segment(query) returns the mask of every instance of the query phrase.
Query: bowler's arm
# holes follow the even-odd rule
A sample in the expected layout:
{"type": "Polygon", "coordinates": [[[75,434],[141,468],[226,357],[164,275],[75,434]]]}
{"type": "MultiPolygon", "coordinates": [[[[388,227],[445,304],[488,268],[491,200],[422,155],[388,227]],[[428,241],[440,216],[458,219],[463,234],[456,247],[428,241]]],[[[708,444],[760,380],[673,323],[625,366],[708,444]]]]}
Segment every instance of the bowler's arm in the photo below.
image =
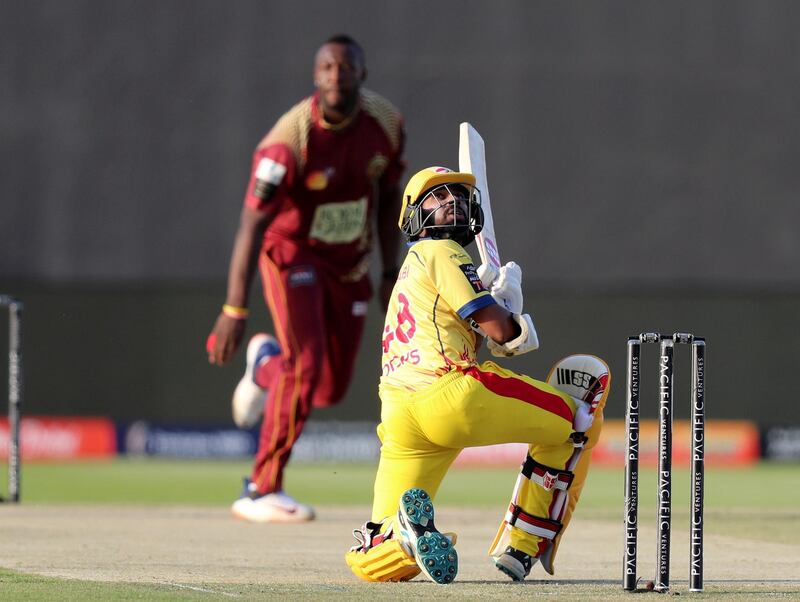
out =
{"type": "MultiPolygon", "coordinates": [[[[240,222],[235,236],[228,274],[227,290],[225,304],[236,307],[246,307],[254,273],[258,264],[258,258],[265,230],[274,217],[275,211],[260,211],[244,205],[240,215],[240,222]]],[[[246,320],[233,318],[221,312],[216,321],[211,334],[208,352],[210,363],[221,365],[227,362],[239,347],[245,331],[246,320]]]]}

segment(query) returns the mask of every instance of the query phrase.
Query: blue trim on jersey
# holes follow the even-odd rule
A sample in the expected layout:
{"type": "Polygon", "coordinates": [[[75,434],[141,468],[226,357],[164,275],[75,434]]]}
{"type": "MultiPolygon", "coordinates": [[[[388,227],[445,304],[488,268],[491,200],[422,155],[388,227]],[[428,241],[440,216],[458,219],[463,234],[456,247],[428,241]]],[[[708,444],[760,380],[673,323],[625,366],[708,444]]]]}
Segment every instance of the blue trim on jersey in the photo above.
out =
{"type": "Polygon", "coordinates": [[[483,308],[496,303],[495,299],[490,295],[485,295],[470,301],[460,308],[457,312],[462,319],[466,319],[476,311],[483,308]]]}

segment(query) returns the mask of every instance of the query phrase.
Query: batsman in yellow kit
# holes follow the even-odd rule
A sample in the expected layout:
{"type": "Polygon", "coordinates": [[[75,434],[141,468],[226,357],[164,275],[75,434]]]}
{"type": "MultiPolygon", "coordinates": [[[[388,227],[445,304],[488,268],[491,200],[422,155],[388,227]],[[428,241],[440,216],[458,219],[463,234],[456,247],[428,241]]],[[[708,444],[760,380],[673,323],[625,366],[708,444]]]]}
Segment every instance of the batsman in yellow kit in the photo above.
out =
{"type": "Polygon", "coordinates": [[[422,573],[436,583],[451,583],[459,570],[455,534],[439,532],[434,523],[434,501],[444,475],[463,448],[514,442],[529,443],[509,504],[489,552],[497,568],[517,582],[526,578],[537,561],[552,575],[558,545],[572,515],[587,476],[592,447],[597,443],[602,425],[602,410],[611,384],[607,363],[592,355],[572,355],[555,364],[545,383],[507,370],[490,361],[478,363],[477,351],[484,338],[492,356],[507,357],[535,350],[540,345],[531,317],[522,311],[521,268],[512,261],[501,267],[493,283],[483,283],[484,266],[475,267],[465,248],[481,230],[484,220],[473,175],[433,166],[414,175],[405,188],[399,226],[408,238],[408,251],[392,293],[382,336],[381,421],[377,431],[383,447],[375,481],[372,518],[353,533],[358,543],[346,554],[346,561],[357,576],[368,581],[403,581],[422,573]]]}

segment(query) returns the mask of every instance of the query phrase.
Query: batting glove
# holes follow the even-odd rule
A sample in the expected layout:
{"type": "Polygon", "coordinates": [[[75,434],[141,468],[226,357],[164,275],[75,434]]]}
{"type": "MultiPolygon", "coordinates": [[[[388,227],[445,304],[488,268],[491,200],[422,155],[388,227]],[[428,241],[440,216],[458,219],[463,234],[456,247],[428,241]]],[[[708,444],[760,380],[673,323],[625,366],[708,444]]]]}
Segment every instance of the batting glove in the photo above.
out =
{"type": "Polygon", "coordinates": [[[499,344],[490,338],[486,338],[487,346],[493,356],[498,357],[509,357],[526,353],[538,349],[539,345],[538,336],[531,318],[528,314],[513,314],[512,318],[519,324],[521,332],[517,337],[503,344],[499,344]]]}
{"type": "Polygon", "coordinates": [[[485,288],[490,289],[495,281],[499,277],[499,272],[497,268],[490,264],[482,263],[477,267],[477,274],[485,288]]]}
{"type": "Polygon", "coordinates": [[[499,268],[499,273],[490,290],[491,294],[497,302],[500,305],[513,314],[521,314],[523,306],[523,296],[521,286],[521,267],[512,261],[499,268]]]}

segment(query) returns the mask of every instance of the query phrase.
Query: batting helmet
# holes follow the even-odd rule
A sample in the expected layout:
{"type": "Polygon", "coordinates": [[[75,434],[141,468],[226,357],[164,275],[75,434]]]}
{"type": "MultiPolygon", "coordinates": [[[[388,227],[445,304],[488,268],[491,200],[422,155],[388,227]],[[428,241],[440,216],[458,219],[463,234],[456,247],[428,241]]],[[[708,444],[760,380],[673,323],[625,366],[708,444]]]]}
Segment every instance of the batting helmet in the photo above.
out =
{"type": "MultiPolygon", "coordinates": [[[[467,239],[462,244],[467,245],[479,233],[483,225],[483,214],[480,208],[479,193],[475,187],[476,180],[473,174],[465,172],[456,172],[445,167],[433,166],[424,169],[418,172],[408,181],[403,194],[402,205],[398,223],[401,230],[411,239],[419,235],[424,228],[432,225],[424,223],[431,213],[423,211],[421,206],[422,202],[431,191],[443,185],[461,185],[470,191],[469,198],[469,212],[468,223],[460,225],[460,229],[466,231],[467,239]]],[[[452,229],[452,225],[446,227],[452,229]]]]}

